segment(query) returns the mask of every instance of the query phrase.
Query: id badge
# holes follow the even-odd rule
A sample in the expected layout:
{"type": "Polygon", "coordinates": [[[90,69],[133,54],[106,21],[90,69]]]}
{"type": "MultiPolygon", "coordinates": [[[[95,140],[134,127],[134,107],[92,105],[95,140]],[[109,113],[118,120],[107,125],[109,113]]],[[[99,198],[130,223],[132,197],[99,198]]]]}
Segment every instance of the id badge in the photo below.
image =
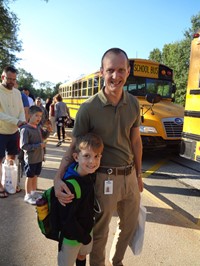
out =
{"type": "Polygon", "coordinates": [[[106,195],[113,194],[113,180],[105,180],[104,183],[104,193],[105,195],[108,194],[106,195]]]}

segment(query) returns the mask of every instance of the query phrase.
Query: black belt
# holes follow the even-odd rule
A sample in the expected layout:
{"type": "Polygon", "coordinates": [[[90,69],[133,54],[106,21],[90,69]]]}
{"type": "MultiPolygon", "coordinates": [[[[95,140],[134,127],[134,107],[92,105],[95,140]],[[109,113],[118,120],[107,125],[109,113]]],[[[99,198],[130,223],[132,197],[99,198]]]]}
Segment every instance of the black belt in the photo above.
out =
{"type": "Polygon", "coordinates": [[[132,170],[133,166],[132,165],[128,165],[130,166],[127,166],[123,168],[110,167],[106,168],[107,167],[102,167],[98,168],[97,172],[104,173],[109,175],[113,174],[111,175],[122,175],[126,176],[130,174],[132,170]]]}

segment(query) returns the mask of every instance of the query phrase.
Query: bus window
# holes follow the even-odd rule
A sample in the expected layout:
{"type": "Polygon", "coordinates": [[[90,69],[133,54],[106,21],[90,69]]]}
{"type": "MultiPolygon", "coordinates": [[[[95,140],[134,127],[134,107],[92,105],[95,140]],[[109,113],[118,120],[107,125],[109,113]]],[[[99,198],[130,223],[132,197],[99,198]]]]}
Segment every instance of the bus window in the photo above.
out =
{"type": "Polygon", "coordinates": [[[77,83],[74,83],[73,86],[73,96],[76,97],[78,96],[77,89],[77,83]]]}
{"type": "Polygon", "coordinates": [[[92,79],[89,79],[88,82],[88,96],[92,96],[92,79]]]}
{"type": "Polygon", "coordinates": [[[70,85],[69,92],[69,96],[72,97],[72,87],[70,85]]]}
{"type": "Polygon", "coordinates": [[[168,98],[171,97],[171,86],[172,86],[171,82],[163,80],[157,80],[151,79],[147,79],[146,82],[147,88],[147,92],[150,93],[155,93],[160,95],[164,98],[168,98]]]}
{"type": "Polygon", "coordinates": [[[101,90],[104,86],[104,78],[102,77],[100,77],[100,88],[101,90]]]}
{"type": "Polygon", "coordinates": [[[78,85],[78,97],[82,96],[81,95],[81,82],[79,82],[78,85]]]}
{"type": "Polygon", "coordinates": [[[66,87],[63,87],[63,94],[65,98],[66,96],[66,87]]]}
{"type": "Polygon", "coordinates": [[[137,77],[129,76],[127,81],[124,87],[125,90],[128,90],[128,92],[136,96],[144,96],[146,95],[146,91],[145,82],[146,79],[141,77],[137,77]]]}
{"type": "Polygon", "coordinates": [[[84,81],[83,83],[82,96],[86,96],[87,85],[87,81],[84,81]]]}
{"type": "Polygon", "coordinates": [[[138,95],[141,96],[145,96],[147,93],[145,79],[144,78],[140,78],[139,80],[138,78],[138,85],[137,83],[138,87],[137,85],[138,92],[138,95]]]}
{"type": "Polygon", "coordinates": [[[94,77],[94,93],[95,95],[98,91],[99,81],[99,77],[94,77]]]}

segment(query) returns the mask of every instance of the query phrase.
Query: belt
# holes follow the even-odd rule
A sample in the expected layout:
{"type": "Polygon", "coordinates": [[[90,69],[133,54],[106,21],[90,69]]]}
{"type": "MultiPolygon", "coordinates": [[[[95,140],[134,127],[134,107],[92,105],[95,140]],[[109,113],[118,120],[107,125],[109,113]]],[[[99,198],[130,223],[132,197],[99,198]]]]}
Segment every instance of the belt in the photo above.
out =
{"type": "Polygon", "coordinates": [[[123,168],[119,167],[121,168],[113,167],[99,167],[97,171],[97,172],[104,173],[109,175],[113,174],[111,175],[122,175],[126,176],[130,174],[132,170],[133,166],[134,165],[129,165],[123,168]]]}

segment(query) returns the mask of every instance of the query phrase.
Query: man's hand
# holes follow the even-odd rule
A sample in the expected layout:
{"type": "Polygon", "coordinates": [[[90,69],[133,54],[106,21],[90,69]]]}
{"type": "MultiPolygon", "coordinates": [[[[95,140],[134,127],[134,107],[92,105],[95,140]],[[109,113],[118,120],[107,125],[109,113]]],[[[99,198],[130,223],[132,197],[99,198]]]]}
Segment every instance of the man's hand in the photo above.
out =
{"type": "Polygon", "coordinates": [[[144,185],[142,180],[142,176],[141,176],[137,177],[137,178],[139,190],[141,193],[143,190],[144,185]]]}
{"type": "Polygon", "coordinates": [[[74,193],[73,195],[67,186],[63,181],[59,179],[55,179],[54,182],[54,184],[55,194],[61,204],[61,205],[65,206],[68,203],[72,202],[72,201],[74,197],[74,193]]]}
{"type": "Polygon", "coordinates": [[[18,127],[20,127],[25,124],[26,124],[26,121],[23,121],[19,120],[17,124],[18,127]]]}
{"type": "Polygon", "coordinates": [[[46,147],[46,143],[43,142],[40,144],[42,148],[45,148],[46,147]]]}

